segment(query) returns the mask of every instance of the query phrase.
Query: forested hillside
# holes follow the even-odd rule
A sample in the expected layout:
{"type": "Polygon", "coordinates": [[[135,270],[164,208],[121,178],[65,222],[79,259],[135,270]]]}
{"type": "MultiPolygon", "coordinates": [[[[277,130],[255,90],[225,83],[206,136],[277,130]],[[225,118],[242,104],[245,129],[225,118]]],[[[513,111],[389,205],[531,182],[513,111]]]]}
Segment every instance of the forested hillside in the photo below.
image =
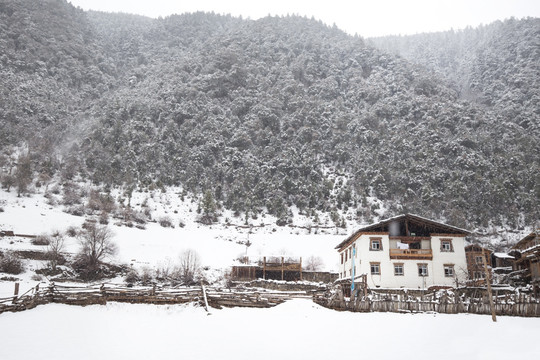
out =
{"type": "Polygon", "coordinates": [[[443,77],[460,93],[460,97],[495,109],[508,120],[532,131],[538,136],[540,132],[540,123],[538,119],[540,115],[540,65],[540,18],[528,18],[522,20],[510,19],[475,28],[467,28],[462,30],[404,36],[392,36],[369,39],[369,42],[384,51],[399,55],[412,62],[421,65],[443,77]]]}
{"type": "MultiPolygon", "coordinates": [[[[210,194],[218,203],[241,214],[267,211],[287,223],[292,204],[305,212],[347,213],[362,222],[373,220],[376,210],[368,198],[375,197],[385,202],[388,214],[413,212],[461,226],[528,225],[538,217],[539,182],[538,85],[538,56],[532,58],[539,36],[523,36],[538,31],[537,20],[516,21],[516,38],[504,44],[517,47],[506,54],[493,50],[500,58],[523,48],[523,63],[517,64],[522,80],[515,78],[512,71],[488,60],[473,68],[467,97],[461,79],[412,63],[316,21],[298,17],[269,17],[256,21],[204,13],[178,15],[153,20],[138,16],[81,11],[62,0],[22,1],[0,0],[0,109],[3,186],[16,186],[17,174],[25,174],[33,182],[56,178],[64,182],[74,178],[89,179],[105,191],[112,186],[149,188],[181,184],[188,192],[210,194]],[[496,94],[486,100],[487,88],[511,94],[511,101],[496,94]]],[[[475,57],[464,50],[452,60],[475,57]]]]}

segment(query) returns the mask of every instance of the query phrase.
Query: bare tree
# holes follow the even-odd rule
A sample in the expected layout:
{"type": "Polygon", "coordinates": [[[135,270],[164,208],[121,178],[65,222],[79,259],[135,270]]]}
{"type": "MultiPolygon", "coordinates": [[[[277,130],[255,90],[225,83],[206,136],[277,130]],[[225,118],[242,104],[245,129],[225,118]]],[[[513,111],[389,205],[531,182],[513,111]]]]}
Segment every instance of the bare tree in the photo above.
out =
{"type": "Polygon", "coordinates": [[[64,251],[64,235],[58,231],[53,232],[49,238],[49,242],[47,251],[49,262],[49,266],[54,273],[57,269],[57,267],[63,260],[62,252],[64,251]]]}
{"type": "Polygon", "coordinates": [[[308,271],[318,271],[322,268],[324,263],[321,257],[311,255],[307,260],[305,269],[308,271]]]}
{"type": "Polygon", "coordinates": [[[112,231],[106,226],[94,224],[87,224],[78,236],[78,239],[81,247],[78,254],[77,265],[87,277],[96,277],[99,272],[101,263],[104,258],[115,254],[117,250],[116,245],[111,241],[114,235],[112,231]]]}
{"type": "Polygon", "coordinates": [[[187,249],[180,256],[180,262],[178,270],[179,276],[184,283],[193,283],[196,281],[200,274],[201,267],[200,258],[197,252],[191,249],[187,249]]]}

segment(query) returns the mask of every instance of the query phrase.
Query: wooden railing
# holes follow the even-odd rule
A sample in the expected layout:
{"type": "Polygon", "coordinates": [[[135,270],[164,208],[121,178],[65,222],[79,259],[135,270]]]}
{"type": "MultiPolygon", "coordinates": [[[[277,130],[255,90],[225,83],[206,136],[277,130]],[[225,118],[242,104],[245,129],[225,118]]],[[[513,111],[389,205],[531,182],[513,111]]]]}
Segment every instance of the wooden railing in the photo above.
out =
{"type": "Polygon", "coordinates": [[[203,306],[211,306],[215,308],[228,307],[255,307],[262,308],[271,307],[293,298],[311,298],[311,294],[306,291],[277,291],[261,289],[223,289],[219,288],[187,287],[176,288],[140,286],[132,287],[116,284],[108,284],[81,286],[65,286],[51,283],[47,286],[38,286],[30,289],[24,294],[0,299],[0,314],[8,311],[12,312],[30,309],[42,304],[57,303],[76,305],[106,304],[108,302],[119,302],[153,304],[179,304],[191,302],[202,303],[202,299],[206,297],[203,306]]]}
{"type": "Polygon", "coordinates": [[[390,249],[390,259],[407,259],[428,260],[432,260],[433,257],[431,249],[390,249]]]}

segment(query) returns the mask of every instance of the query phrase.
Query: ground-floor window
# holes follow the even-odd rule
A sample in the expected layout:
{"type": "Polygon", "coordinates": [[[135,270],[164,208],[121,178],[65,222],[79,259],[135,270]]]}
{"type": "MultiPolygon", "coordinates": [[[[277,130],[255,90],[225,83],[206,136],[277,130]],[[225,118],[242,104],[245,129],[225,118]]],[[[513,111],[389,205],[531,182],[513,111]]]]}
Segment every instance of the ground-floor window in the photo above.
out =
{"type": "Polygon", "coordinates": [[[398,263],[394,264],[394,275],[397,276],[403,276],[404,274],[404,265],[401,263],[398,263]]]}
{"type": "Polygon", "coordinates": [[[454,275],[454,265],[450,264],[445,264],[444,267],[444,273],[445,277],[453,277],[454,275]]]}
{"type": "Polygon", "coordinates": [[[380,263],[376,262],[378,263],[371,262],[373,263],[370,263],[370,268],[372,276],[373,275],[379,275],[381,274],[380,269],[380,263]]]}
{"type": "Polygon", "coordinates": [[[428,276],[428,269],[427,264],[421,263],[423,264],[418,264],[418,275],[422,277],[428,276]]]}

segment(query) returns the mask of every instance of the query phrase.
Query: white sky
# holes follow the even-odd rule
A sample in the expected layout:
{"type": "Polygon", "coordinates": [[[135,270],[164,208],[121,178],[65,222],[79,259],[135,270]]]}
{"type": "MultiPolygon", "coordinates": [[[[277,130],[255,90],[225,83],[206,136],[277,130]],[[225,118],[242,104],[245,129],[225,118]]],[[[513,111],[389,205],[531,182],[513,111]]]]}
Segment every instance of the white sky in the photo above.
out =
{"type": "Polygon", "coordinates": [[[341,29],[351,34],[357,33],[364,37],[368,37],[397,34],[409,34],[457,29],[491,23],[496,20],[503,20],[510,17],[540,17],[540,0],[358,0],[354,1],[338,0],[319,1],[313,0],[200,0],[193,1],[165,0],[67,0],[85,10],[89,9],[110,12],[123,12],[155,17],[198,11],[211,11],[222,14],[241,15],[245,18],[257,19],[269,15],[279,15],[294,14],[312,16],[330,25],[335,24],[341,29]]]}

